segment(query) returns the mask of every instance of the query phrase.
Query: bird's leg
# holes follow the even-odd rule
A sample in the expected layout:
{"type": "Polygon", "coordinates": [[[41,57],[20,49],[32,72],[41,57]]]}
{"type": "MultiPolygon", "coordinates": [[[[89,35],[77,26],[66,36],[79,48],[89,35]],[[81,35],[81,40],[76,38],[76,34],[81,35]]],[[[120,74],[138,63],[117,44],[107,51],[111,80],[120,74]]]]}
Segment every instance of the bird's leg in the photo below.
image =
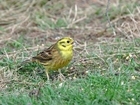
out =
{"type": "Polygon", "coordinates": [[[49,80],[49,78],[48,69],[46,69],[46,74],[48,82],[49,80]]]}
{"type": "Polygon", "coordinates": [[[57,70],[59,71],[59,77],[58,78],[63,81],[64,81],[65,77],[61,72],[61,69],[57,70]]]}

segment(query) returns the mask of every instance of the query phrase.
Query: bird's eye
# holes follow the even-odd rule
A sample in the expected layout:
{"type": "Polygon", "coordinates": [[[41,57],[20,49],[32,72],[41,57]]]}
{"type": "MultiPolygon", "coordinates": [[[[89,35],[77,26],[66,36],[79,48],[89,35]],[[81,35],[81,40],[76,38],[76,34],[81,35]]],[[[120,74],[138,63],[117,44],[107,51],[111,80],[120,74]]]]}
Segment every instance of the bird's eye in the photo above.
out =
{"type": "Polygon", "coordinates": [[[70,41],[67,41],[67,43],[70,43],[70,41]]]}

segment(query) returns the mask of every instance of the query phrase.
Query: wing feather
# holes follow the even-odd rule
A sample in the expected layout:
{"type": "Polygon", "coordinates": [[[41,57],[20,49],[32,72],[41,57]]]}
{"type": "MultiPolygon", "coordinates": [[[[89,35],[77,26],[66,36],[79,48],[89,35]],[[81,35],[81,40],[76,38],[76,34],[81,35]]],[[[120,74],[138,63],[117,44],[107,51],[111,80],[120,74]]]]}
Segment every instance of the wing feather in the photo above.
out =
{"type": "Polygon", "coordinates": [[[32,61],[38,61],[42,63],[45,63],[53,59],[53,55],[52,52],[53,54],[52,48],[53,50],[54,45],[51,46],[47,49],[46,49],[43,51],[37,54],[37,56],[32,57],[32,61]]]}

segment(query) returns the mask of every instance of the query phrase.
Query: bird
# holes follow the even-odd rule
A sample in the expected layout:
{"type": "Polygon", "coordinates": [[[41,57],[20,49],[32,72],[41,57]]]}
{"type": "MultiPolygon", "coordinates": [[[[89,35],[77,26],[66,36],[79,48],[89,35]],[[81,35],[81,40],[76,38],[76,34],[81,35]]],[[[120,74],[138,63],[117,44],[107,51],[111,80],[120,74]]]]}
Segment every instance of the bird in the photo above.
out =
{"type": "Polygon", "coordinates": [[[47,78],[48,81],[49,79],[49,74],[48,74],[50,70],[58,70],[58,71],[65,66],[67,66],[72,59],[73,57],[73,46],[74,40],[70,37],[64,37],[60,39],[55,43],[48,48],[45,49],[39,53],[35,56],[33,57],[29,60],[27,61],[35,62],[43,65],[44,66],[47,78]]]}

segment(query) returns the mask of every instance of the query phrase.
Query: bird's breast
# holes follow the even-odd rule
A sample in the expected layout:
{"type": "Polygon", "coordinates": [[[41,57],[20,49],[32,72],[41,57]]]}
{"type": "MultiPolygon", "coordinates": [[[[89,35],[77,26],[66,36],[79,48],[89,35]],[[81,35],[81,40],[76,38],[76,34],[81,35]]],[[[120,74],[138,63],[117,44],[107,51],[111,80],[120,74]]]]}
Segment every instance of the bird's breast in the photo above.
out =
{"type": "Polygon", "coordinates": [[[73,52],[71,51],[61,51],[61,55],[63,59],[65,59],[69,60],[70,58],[70,61],[73,55],[73,52]]]}

